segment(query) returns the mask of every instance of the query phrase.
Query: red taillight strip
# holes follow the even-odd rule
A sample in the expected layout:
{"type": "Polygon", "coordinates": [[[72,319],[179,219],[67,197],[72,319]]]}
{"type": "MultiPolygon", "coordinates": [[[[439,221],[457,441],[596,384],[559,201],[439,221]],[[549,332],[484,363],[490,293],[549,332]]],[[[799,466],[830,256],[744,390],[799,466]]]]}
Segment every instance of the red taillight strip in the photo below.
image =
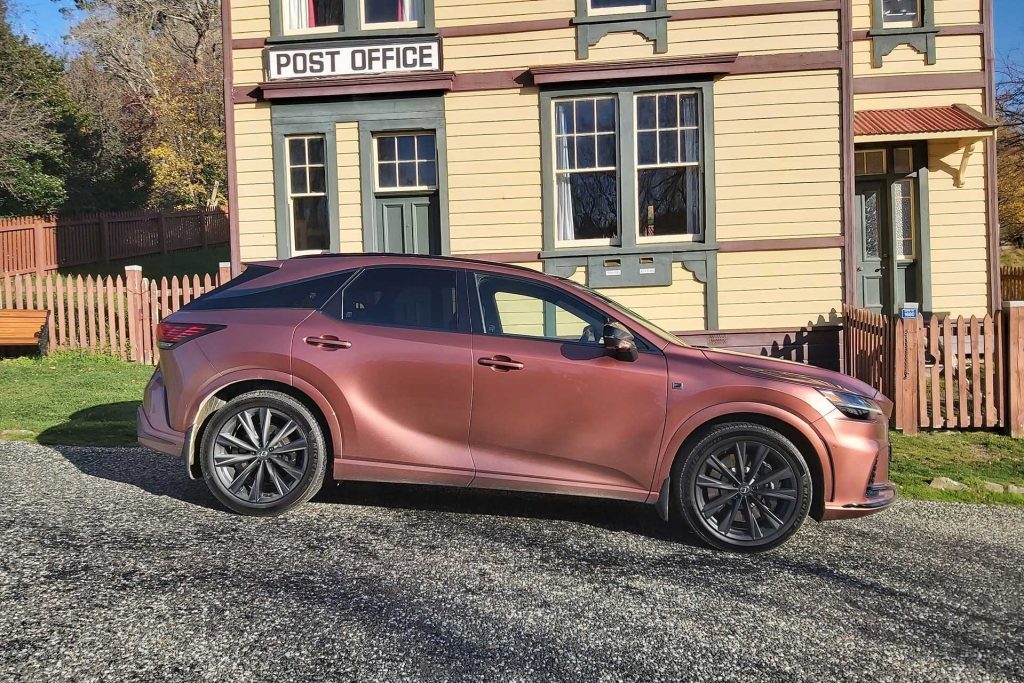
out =
{"type": "Polygon", "coordinates": [[[217,325],[197,323],[177,323],[161,322],[157,327],[157,342],[160,349],[169,350],[198,337],[224,328],[224,325],[217,325]]]}

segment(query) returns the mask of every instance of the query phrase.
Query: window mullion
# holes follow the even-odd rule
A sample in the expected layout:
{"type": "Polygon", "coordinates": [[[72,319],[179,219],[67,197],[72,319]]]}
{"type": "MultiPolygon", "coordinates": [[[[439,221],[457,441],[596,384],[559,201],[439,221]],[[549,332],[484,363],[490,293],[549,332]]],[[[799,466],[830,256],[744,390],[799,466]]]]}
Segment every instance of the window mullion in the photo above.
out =
{"type": "Polygon", "coordinates": [[[618,129],[618,168],[620,207],[619,206],[620,245],[624,248],[636,247],[638,228],[637,169],[635,112],[635,102],[633,92],[627,91],[618,93],[619,115],[617,123],[618,129]]]}
{"type": "Polygon", "coordinates": [[[358,4],[363,0],[343,0],[343,22],[342,31],[348,33],[356,33],[362,31],[363,27],[360,19],[361,15],[361,9],[358,4]]]}

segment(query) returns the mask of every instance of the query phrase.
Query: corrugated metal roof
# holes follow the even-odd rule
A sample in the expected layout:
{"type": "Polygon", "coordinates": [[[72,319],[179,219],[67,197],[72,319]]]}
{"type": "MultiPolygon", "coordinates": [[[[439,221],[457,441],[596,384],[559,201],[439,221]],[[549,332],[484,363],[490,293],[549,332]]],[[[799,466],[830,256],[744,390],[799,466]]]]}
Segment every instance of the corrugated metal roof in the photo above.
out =
{"type": "Polygon", "coordinates": [[[918,133],[938,133],[964,131],[989,130],[998,127],[997,122],[963,104],[943,107],[867,111],[855,112],[854,131],[855,136],[874,135],[898,135],[918,133]]]}

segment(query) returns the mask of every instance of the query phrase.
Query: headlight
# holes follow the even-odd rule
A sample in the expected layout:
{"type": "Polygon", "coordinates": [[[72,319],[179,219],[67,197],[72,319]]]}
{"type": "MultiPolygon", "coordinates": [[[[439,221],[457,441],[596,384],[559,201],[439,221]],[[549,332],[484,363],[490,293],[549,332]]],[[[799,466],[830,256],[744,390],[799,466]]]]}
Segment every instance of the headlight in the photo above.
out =
{"type": "Polygon", "coordinates": [[[859,395],[842,391],[826,389],[817,390],[841,412],[848,417],[859,419],[870,419],[873,414],[882,414],[881,408],[873,401],[859,395]]]}

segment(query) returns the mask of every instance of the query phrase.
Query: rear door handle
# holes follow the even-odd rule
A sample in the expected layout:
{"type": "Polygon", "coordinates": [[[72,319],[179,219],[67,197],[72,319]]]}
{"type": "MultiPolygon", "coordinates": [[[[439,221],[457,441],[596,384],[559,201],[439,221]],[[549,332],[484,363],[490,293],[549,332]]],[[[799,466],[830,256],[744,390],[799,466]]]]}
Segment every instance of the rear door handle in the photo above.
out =
{"type": "Polygon", "coordinates": [[[526,366],[521,362],[515,361],[505,356],[497,356],[490,358],[479,358],[478,364],[501,371],[522,370],[526,366]]]}
{"type": "Polygon", "coordinates": [[[319,337],[309,337],[305,338],[305,342],[310,345],[318,347],[334,349],[349,349],[352,345],[350,342],[341,340],[331,335],[327,335],[319,337]]]}

